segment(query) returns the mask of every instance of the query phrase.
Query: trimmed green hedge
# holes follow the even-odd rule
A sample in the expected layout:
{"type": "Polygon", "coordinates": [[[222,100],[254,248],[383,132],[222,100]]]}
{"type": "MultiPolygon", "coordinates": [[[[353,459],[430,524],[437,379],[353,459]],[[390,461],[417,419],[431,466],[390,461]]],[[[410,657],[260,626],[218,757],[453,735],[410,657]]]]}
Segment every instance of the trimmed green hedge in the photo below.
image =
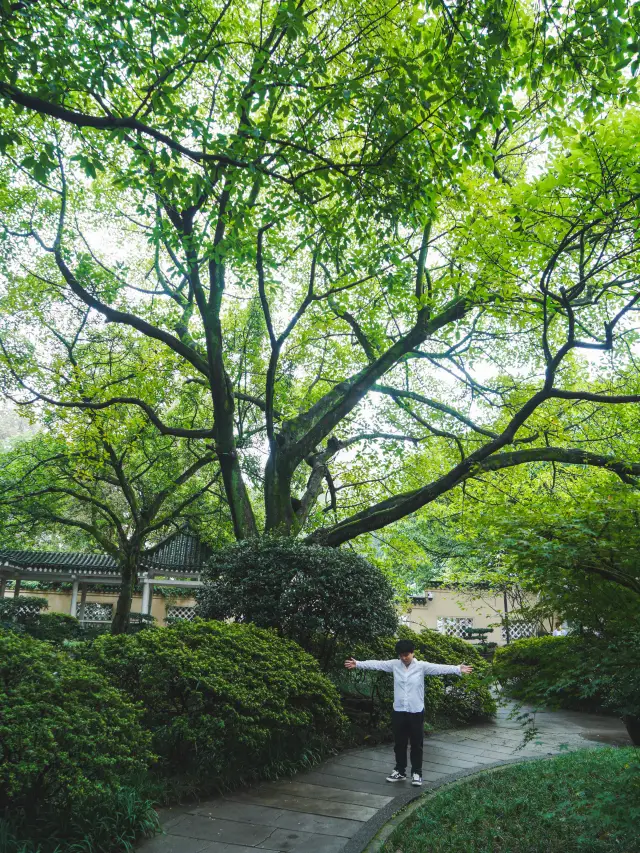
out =
{"type": "Polygon", "coordinates": [[[38,639],[50,641],[55,644],[61,644],[66,640],[73,640],[79,638],[81,634],[81,627],[79,621],[71,615],[54,612],[50,613],[41,612],[49,607],[47,598],[30,596],[19,596],[15,598],[7,598],[0,600],[0,627],[6,629],[28,634],[38,639]]]}
{"type": "Polygon", "coordinates": [[[133,636],[102,636],[84,649],[83,658],[100,669],[131,698],[144,704],[143,724],[152,733],[154,749],[159,756],[158,773],[175,784],[175,790],[220,790],[246,782],[290,771],[309,764],[329,750],[342,735],[345,724],[338,695],[332,683],[320,673],[316,661],[294,644],[256,626],[198,621],[139,632],[133,636]]]}
{"type": "Polygon", "coordinates": [[[136,780],[144,774],[152,760],[149,736],[140,726],[140,710],[111,685],[106,678],[85,663],[75,661],[50,645],[12,631],[0,631],[0,810],[0,835],[6,848],[49,851],[77,850],[110,851],[126,849],[138,835],[153,832],[157,821],[151,804],[137,792],[136,780]]]}
{"type": "MultiPolygon", "coordinates": [[[[466,663],[474,667],[474,673],[468,676],[425,677],[425,725],[438,728],[466,725],[478,720],[487,719],[495,713],[496,705],[489,690],[491,668],[474,647],[465,641],[444,636],[438,632],[426,629],[419,634],[402,627],[397,636],[413,640],[418,659],[440,664],[455,664],[466,663]]],[[[393,695],[393,678],[389,673],[358,670],[347,671],[343,667],[344,659],[351,656],[359,660],[395,658],[395,638],[387,637],[368,645],[343,646],[340,664],[332,672],[332,676],[342,693],[346,711],[352,723],[354,737],[364,741],[389,738],[393,695]]]]}

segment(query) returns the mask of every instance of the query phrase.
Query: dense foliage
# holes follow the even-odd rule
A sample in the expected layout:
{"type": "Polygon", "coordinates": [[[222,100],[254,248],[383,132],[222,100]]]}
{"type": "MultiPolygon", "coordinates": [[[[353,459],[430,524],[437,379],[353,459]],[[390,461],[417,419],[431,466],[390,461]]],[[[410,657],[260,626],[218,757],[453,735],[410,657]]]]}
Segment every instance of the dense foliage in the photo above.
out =
{"type": "Polygon", "coordinates": [[[493,664],[495,676],[511,696],[533,705],[604,711],[621,716],[634,742],[640,744],[640,634],[634,625],[624,632],[597,637],[592,635],[569,637],[545,637],[518,641],[496,651],[493,664]]]}
{"type": "Polygon", "coordinates": [[[246,541],[216,552],[203,575],[203,588],[197,593],[199,613],[205,618],[222,619],[232,618],[240,622],[250,622],[260,627],[275,628],[282,635],[293,639],[319,659],[324,669],[330,666],[338,643],[367,643],[378,637],[393,634],[397,626],[393,588],[382,572],[352,551],[307,545],[294,540],[265,538],[246,541]]]}
{"type": "Polygon", "coordinates": [[[157,771],[174,790],[216,790],[299,768],[313,761],[334,743],[342,731],[344,721],[335,687],[321,674],[315,661],[294,643],[254,626],[198,621],[178,623],[168,628],[146,630],[132,636],[102,636],[85,649],[83,658],[97,667],[133,700],[144,704],[143,725],[152,735],[154,751],[160,756],[157,771]]]}
{"type": "Polygon", "coordinates": [[[593,711],[602,707],[602,697],[594,694],[586,701],[584,695],[586,685],[582,684],[579,676],[580,662],[585,650],[585,641],[580,637],[559,637],[548,636],[519,640],[497,649],[493,661],[493,670],[497,679],[510,696],[526,702],[532,702],[536,705],[544,705],[593,711]]]}
{"type": "Polygon", "coordinates": [[[140,725],[141,711],[92,667],[54,649],[51,645],[11,631],[0,631],[0,838],[4,832],[7,849],[48,852],[86,849],[99,853],[127,849],[138,835],[155,830],[156,817],[150,804],[139,791],[139,783],[151,762],[150,737],[140,725]]]}
{"type": "Polygon", "coordinates": [[[530,762],[482,774],[437,792],[394,831],[384,847],[385,853],[402,850],[406,853],[485,853],[564,853],[578,850],[582,853],[639,853],[640,841],[637,830],[640,819],[640,768],[636,751],[631,749],[600,749],[596,751],[583,751],[546,760],[530,762]]]}
{"type": "Polygon", "coordinates": [[[0,626],[6,629],[22,632],[41,640],[47,640],[55,644],[60,644],[65,640],[71,640],[76,639],[80,636],[81,628],[77,619],[69,614],[41,612],[48,607],[47,599],[43,597],[29,596],[19,596],[4,599],[0,599],[0,626]]]}
{"type": "MultiPolygon", "coordinates": [[[[418,634],[402,627],[398,636],[413,640],[418,659],[441,664],[453,664],[466,663],[475,667],[473,674],[460,678],[456,676],[430,677],[425,678],[425,724],[429,727],[459,726],[490,717],[495,713],[496,705],[489,690],[490,668],[474,647],[462,640],[445,636],[435,631],[425,630],[418,634]]],[[[393,679],[389,673],[359,670],[346,671],[337,664],[331,675],[341,689],[347,713],[351,719],[355,737],[366,739],[389,737],[393,701],[393,679]]],[[[359,660],[395,658],[395,638],[388,636],[368,645],[358,644],[345,645],[341,647],[343,659],[352,656],[359,660]]]]}
{"type": "MultiPolygon", "coordinates": [[[[0,63],[0,273],[2,279],[0,382],[7,393],[49,418],[52,411],[114,412],[96,443],[119,444],[121,411],[164,439],[188,439],[195,458],[212,457],[237,540],[275,531],[337,545],[401,520],[475,478],[519,465],[593,465],[625,478],[640,471],[633,441],[616,450],[586,443],[579,427],[595,409],[638,401],[637,379],[629,349],[638,290],[638,221],[637,5],[621,0],[574,0],[569,8],[542,0],[448,2],[323,0],[313,6],[286,0],[134,3],[122,1],[3,3],[0,63]],[[589,366],[604,351],[595,384],[589,366]]],[[[73,469],[79,489],[93,489],[104,452],[89,472],[73,469]]],[[[138,511],[125,494],[127,523],[129,530],[138,511]]],[[[126,482],[145,478],[144,463],[126,482]]],[[[116,489],[120,478],[102,469],[116,489]]]]}

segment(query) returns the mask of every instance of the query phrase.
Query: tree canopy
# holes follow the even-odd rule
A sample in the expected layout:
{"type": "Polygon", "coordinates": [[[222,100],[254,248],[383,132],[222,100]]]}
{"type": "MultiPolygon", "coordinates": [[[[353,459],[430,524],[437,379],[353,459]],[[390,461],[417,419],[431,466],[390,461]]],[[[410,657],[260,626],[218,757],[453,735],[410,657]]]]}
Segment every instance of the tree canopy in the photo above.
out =
{"type": "Polygon", "coordinates": [[[121,589],[112,626],[117,634],[128,626],[132,595],[143,556],[150,557],[188,526],[216,545],[228,538],[228,512],[219,488],[219,474],[211,447],[160,434],[139,416],[124,418],[112,408],[104,411],[67,411],[50,418],[46,427],[34,437],[20,441],[0,455],[0,542],[10,547],[38,547],[56,550],[59,546],[105,553],[113,557],[121,573],[121,589]]]}
{"type": "Polygon", "coordinates": [[[335,546],[404,518],[480,474],[543,462],[604,468],[628,482],[640,472],[628,447],[594,451],[578,434],[586,407],[640,402],[633,350],[638,289],[639,150],[636,93],[638,7],[621,2],[524,3],[385,0],[357,4],[331,0],[311,6],[302,0],[112,3],[78,0],[63,7],[46,0],[3,5],[0,63],[2,272],[4,279],[1,360],[4,391],[20,402],[97,412],[132,408],[165,437],[212,445],[237,539],[275,530],[335,546]],[[69,344],[97,355],[69,367],[69,344]]]}

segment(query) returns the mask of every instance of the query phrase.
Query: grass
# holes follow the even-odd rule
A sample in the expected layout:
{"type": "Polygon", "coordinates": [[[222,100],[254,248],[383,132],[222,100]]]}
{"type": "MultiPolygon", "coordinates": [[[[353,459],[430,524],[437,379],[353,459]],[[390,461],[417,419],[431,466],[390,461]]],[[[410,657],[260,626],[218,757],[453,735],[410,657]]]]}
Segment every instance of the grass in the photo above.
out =
{"type": "Polygon", "coordinates": [[[585,750],[550,759],[528,762],[478,776],[436,793],[399,826],[386,842],[383,853],[535,853],[640,853],[640,750],[632,748],[585,750]]]}

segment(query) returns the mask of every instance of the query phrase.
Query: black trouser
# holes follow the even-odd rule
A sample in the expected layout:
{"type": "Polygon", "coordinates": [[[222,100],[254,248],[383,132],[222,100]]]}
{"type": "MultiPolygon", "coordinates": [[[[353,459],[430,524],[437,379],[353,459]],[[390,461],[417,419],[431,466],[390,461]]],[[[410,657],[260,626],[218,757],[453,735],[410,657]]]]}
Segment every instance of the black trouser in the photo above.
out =
{"type": "Polygon", "coordinates": [[[392,718],[396,764],[395,770],[404,774],[406,770],[407,760],[407,745],[410,741],[411,773],[422,773],[424,722],[424,710],[417,713],[403,712],[394,710],[392,718]]]}

